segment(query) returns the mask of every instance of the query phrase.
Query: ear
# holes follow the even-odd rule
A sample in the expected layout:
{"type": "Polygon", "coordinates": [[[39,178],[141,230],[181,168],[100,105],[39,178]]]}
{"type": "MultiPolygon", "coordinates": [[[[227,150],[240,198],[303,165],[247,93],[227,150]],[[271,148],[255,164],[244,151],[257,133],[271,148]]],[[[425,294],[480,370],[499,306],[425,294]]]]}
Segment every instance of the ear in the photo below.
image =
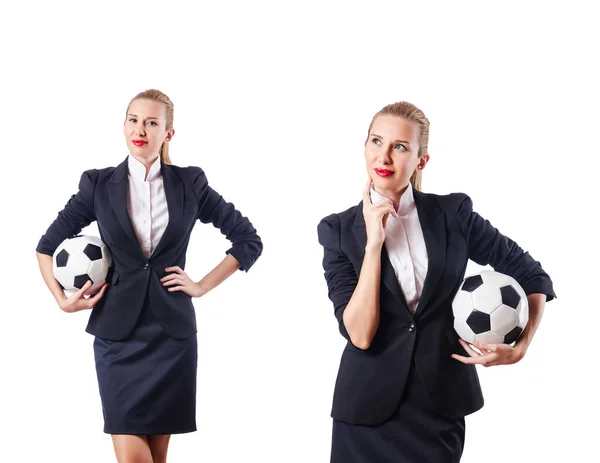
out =
{"type": "Polygon", "coordinates": [[[419,164],[417,165],[417,169],[419,170],[423,170],[428,162],[429,162],[430,157],[429,153],[425,153],[420,159],[419,157],[419,164]]]}
{"type": "Polygon", "coordinates": [[[170,141],[173,137],[175,133],[175,131],[176,130],[172,129],[168,131],[166,136],[165,141],[170,141]]]}

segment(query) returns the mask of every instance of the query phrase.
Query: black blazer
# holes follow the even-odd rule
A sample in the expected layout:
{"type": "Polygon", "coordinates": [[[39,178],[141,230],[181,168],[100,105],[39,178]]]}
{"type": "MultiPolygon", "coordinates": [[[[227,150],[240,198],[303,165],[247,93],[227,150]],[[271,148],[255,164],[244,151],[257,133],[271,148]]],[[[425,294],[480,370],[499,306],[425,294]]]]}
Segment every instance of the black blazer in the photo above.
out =
{"type": "Polygon", "coordinates": [[[481,265],[489,264],[497,271],[510,275],[518,281],[527,294],[545,293],[549,302],[555,297],[552,282],[539,263],[513,241],[502,234],[473,210],[471,198],[461,192],[444,195],[426,194],[414,189],[414,198],[428,253],[428,269],[420,301],[414,318],[410,312],[384,245],[381,260],[380,323],[369,349],[361,350],[352,344],[344,325],[342,316],[357,284],[363,259],[367,236],[361,203],[343,212],[325,217],[318,225],[318,239],[324,250],[323,266],[329,293],[341,333],[348,341],[342,355],[335,387],[331,417],[335,419],[356,424],[377,425],[387,420],[394,412],[402,396],[410,366],[413,362],[440,414],[460,418],[483,407],[483,397],[475,366],[464,364],[452,358],[451,353],[466,354],[453,327],[452,301],[462,282],[469,258],[481,265]]]}
{"type": "Polygon", "coordinates": [[[111,250],[113,265],[108,277],[109,284],[104,295],[91,312],[86,331],[96,336],[112,340],[125,339],[134,328],[146,296],[163,329],[173,337],[184,338],[197,332],[194,307],[190,296],[181,291],[171,292],[158,281],[167,274],[165,267],[178,266],[185,270],[186,252],[191,232],[197,220],[215,225],[233,244],[225,253],[233,255],[240,264],[240,270],[248,271],[262,252],[262,242],[249,220],[209,186],[205,173],[198,167],[180,167],[161,163],[161,169],[169,215],[167,228],[150,258],[146,258],[136,236],[127,208],[128,172],[127,158],[119,166],[85,171],[81,177],[78,194],[74,194],[40,240],[36,251],[51,256],[64,239],[74,236],[93,221],[97,221],[100,237],[111,250]]]}

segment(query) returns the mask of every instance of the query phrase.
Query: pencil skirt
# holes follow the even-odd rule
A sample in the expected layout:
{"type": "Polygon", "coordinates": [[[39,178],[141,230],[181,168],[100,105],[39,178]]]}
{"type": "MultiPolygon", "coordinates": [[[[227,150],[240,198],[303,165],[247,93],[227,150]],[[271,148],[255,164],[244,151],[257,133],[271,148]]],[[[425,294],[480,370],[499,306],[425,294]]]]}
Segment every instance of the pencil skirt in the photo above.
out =
{"type": "Polygon", "coordinates": [[[146,299],[136,327],[126,339],[119,341],[114,341],[96,337],[94,341],[94,356],[104,419],[104,432],[110,434],[156,435],[187,433],[196,431],[196,418],[197,338],[195,334],[184,339],[176,339],[166,334],[161,328],[146,299]]]}

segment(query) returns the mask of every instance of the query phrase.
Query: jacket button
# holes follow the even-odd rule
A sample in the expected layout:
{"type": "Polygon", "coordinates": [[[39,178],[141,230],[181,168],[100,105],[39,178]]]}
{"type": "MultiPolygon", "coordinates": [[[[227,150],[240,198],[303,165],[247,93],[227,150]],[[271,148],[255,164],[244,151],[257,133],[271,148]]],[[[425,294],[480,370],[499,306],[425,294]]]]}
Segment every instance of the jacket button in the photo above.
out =
{"type": "Polygon", "coordinates": [[[414,323],[411,323],[408,328],[409,333],[410,332],[414,332],[415,331],[415,327],[414,323]]]}
{"type": "Polygon", "coordinates": [[[149,268],[149,264],[147,263],[145,263],[143,267],[144,270],[148,270],[149,268]]]}

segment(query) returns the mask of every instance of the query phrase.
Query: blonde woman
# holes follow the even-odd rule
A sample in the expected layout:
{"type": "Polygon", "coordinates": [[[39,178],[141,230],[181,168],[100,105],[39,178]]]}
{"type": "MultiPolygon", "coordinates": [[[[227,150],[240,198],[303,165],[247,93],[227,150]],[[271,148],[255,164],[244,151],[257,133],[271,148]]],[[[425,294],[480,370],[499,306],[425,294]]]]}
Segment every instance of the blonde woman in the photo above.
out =
{"type": "Polygon", "coordinates": [[[195,431],[197,347],[195,314],[192,300],[214,289],[237,270],[248,271],[262,252],[262,243],[250,221],[208,185],[206,174],[200,167],[179,167],[171,164],[167,146],[175,133],[173,126],[173,103],[163,92],[152,89],[136,95],[127,107],[124,130],[129,156],[116,167],[87,170],[81,177],[79,188],[39,241],[37,255],[44,280],[62,310],[72,312],[92,309],[86,331],[95,336],[94,347],[97,374],[105,424],[104,432],[111,434],[118,462],[165,462],[170,435],[195,431]],[[97,221],[101,239],[110,247],[113,263],[107,284],[95,296],[87,298],[83,296],[89,285],[67,298],[52,272],[52,254],[63,240],[73,236],[93,221],[97,221]],[[197,220],[217,226],[232,244],[224,259],[201,280],[194,280],[185,272],[186,252],[191,232],[197,220]]]}
{"type": "Polygon", "coordinates": [[[327,216],[318,224],[318,238],[324,250],[323,265],[329,293],[341,333],[348,341],[341,358],[332,406],[333,427],[331,463],[388,462],[448,463],[460,461],[464,446],[465,416],[483,407],[483,398],[474,364],[495,365],[515,363],[523,357],[541,320],[545,303],[555,297],[551,280],[537,261],[473,210],[471,199],[465,194],[436,195],[421,192],[421,175],[429,159],[428,149],[429,123],[423,112],[410,103],[402,102],[386,106],[373,117],[364,149],[368,178],[361,203],[343,212],[327,216]],[[468,259],[514,277],[527,292],[530,311],[528,325],[515,345],[475,343],[475,349],[459,338],[453,328],[452,301],[463,279],[468,259]]]}

